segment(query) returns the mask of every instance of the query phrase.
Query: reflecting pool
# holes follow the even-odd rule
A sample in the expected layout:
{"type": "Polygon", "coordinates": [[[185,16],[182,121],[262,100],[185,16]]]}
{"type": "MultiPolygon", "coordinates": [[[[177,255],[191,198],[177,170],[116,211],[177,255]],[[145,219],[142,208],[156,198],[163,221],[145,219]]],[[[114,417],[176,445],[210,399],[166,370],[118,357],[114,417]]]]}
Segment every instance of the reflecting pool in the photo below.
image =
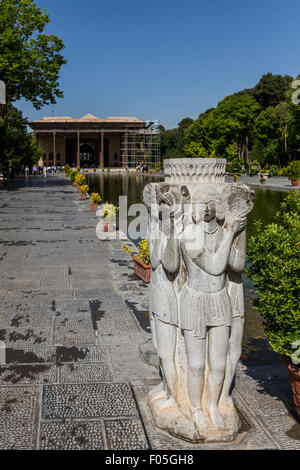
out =
{"type": "MultiPolygon", "coordinates": [[[[150,182],[154,182],[163,181],[163,179],[155,176],[151,177],[139,174],[124,174],[105,173],[101,174],[89,174],[88,183],[91,192],[99,192],[103,198],[103,202],[108,202],[119,206],[119,196],[127,196],[128,200],[128,207],[133,204],[142,203],[143,195],[143,190],[146,184],[150,182]]],[[[255,295],[255,289],[250,279],[244,278],[245,290],[245,309],[246,313],[244,339],[243,342],[243,361],[248,364],[263,364],[276,362],[281,360],[279,356],[273,352],[265,337],[262,320],[260,316],[254,309],[252,305],[252,301],[255,295]]],[[[280,204],[286,196],[288,192],[271,190],[263,188],[256,190],[256,196],[254,208],[248,219],[247,233],[248,238],[256,232],[255,222],[260,219],[264,225],[272,222],[276,212],[279,208],[280,204]]]]}

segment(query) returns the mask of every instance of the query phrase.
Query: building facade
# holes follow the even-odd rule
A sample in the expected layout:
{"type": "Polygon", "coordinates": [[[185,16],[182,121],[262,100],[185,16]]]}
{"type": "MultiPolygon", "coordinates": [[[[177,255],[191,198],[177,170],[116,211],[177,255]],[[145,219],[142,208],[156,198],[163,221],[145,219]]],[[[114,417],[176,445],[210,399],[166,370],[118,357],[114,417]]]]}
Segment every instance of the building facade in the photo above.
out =
{"type": "Polygon", "coordinates": [[[33,130],[39,146],[43,151],[42,159],[44,165],[53,166],[61,166],[68,164],[73,167],[89,168],[122,167],[134,167],[143,161],[154,165],[160,160],[160,145],[158,123],[140,120],[134,117],[110,117],[106,119],[100,119],[90,114],[74,120],[70,117],[47,117],[31,122],[30,126],[33,130]]]}

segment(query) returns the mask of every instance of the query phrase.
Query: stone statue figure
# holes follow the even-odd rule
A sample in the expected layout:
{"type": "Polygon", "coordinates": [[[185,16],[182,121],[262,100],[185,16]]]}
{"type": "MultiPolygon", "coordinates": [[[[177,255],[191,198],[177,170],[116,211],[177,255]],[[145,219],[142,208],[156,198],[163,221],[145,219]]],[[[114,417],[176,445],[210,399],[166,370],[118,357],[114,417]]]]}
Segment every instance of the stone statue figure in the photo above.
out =
{"type": "MultiPolygon", "coordinates": [[[[244,293],[242,275],[245,266],[246,256],[246,231],[245,229],[236,235],[232,246],[227,273],[227,288],[231,303],[232,313],[232,320],[228,351],[226,372],[222,392],[220,399],[220,407],[223,409],[229,409],[234,410],[234,405],[230,393],[230,389],[238,362],[241,356],[244,322],[244,293]]],[[[233,184],[235,185],[229,185],[224,189],[223,193],[225,208],[225,217],[227,221],[236,218],[241,214],[246,217],[252,211],[254,203],[255,193],[249,186],[233,184]]]]}
{"type": "Polygon", "coordinates": [[[230,394],[230,389],[241,350],[244,316],[242,274],[245,261],[247,216],[253,208],[254,192],[245,185],[226,184],[224,176],[226,160],[220,159],[177,159],[166,161],[167,183],[152,183],[145,188],[144,200],[149,212],[149,246],[152,274],[150,289],[150,312],[153,340],[160,360],[163,378],[163,383],[149,393],[149,404],[156,426],[180,438],[194,442],[205,441],[234,440],[241,425],[230,394]]]}
{"type": "Polygon", "coordinates": [[[151,266],[152,268],[149,311],[153,343],[159,356],[163,378],[163,387],[159,386],[150,393],[160,409],[173,404],[177,377],[174,359],[176,346],[176,327],[178,327],[178,301],[174,287],[178,272],[179,262],[178,236],[182,228],[182,206],[188,199],[187,187],[173,186],[166,184],[148,184],[144,191],[144,202],[149,212],[148,235],[148,242],[151,266]]]}

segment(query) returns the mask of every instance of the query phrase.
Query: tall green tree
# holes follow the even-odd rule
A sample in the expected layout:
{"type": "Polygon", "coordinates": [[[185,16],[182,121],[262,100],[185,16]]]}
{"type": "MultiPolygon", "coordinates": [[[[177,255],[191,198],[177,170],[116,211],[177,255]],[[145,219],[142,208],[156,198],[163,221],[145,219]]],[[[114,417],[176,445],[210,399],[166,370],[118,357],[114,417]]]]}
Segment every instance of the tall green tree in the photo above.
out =
{"type": "Polygon", "coordinates": [[[35,108],[40,109],[44,104],[55,103],[57,98],[63,98],[63,93],[59,88],[59,73],[62,66],[66,61],[60,53],[64,48],[64,42],[55,35],[45,33],[45,29],[50,20],[49,15],[41,10],[33,0],[1,0],[0,5],[0,79],[6,83],[7,95],[7,102],[13,102],[23,97],[32,103],[35,108]]]}
{"type": "Polygon", "coordinates": [[[35,138],[28,131],[28,121],[23,117],[22,112],[12,105],[8,104],[4,119],[0,121],[0,168],[4,173],[13,172],[19,172],[26,166],[30,167],[37,163],[42,153],[38,146],[35,138]]]}
{"type": "Polygon", "coordinates": [[[292,80],[293,82],[293,77],[287,75],[283,76],[279,75],[273,75],[272,73],[264,74],[258,83],[252,91],[253,95],[258,102],[265,108],[270,106],[274,107],[280,103],[281,101],[285,101],[287,97],[286,96],[291,86],[292,80]]]}

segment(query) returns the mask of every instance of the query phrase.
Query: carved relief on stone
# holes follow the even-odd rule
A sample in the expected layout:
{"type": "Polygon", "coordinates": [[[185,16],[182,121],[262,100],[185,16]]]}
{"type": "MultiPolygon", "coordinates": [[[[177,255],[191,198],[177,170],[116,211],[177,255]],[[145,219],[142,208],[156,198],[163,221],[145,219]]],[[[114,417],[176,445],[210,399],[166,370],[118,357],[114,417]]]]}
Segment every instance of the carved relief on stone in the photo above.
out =
{"type": "Polygon", "coordinates": [[[153,341],[159,357],[163,379],[163,383],[150,392],[149,404],[156,426],[191,442],[234,439],[239,429],[239,419],[229,393],[237,363],[240,356],[244,314],[243,305],[243,290],[241,274],[244,268],[246,247],[246,228],[247,216],[253,207],[254,192],[245,185],[218,183],[222,176],[223,161],[208,161],[209,170],[205,171],[197,160],[204,159],[179,159],[179,162],[167,161],[166,166],[170,175],[176,179],[182,174],[183,183],[152,183],[145,188],[144,200],[149,212],[149,231],[148,235],[152,274],[150,289],[150,313],[153,341]],[[194,183],[194,177],[200,167],[204,182],[208,173],[213,183],[194,183]]]}

